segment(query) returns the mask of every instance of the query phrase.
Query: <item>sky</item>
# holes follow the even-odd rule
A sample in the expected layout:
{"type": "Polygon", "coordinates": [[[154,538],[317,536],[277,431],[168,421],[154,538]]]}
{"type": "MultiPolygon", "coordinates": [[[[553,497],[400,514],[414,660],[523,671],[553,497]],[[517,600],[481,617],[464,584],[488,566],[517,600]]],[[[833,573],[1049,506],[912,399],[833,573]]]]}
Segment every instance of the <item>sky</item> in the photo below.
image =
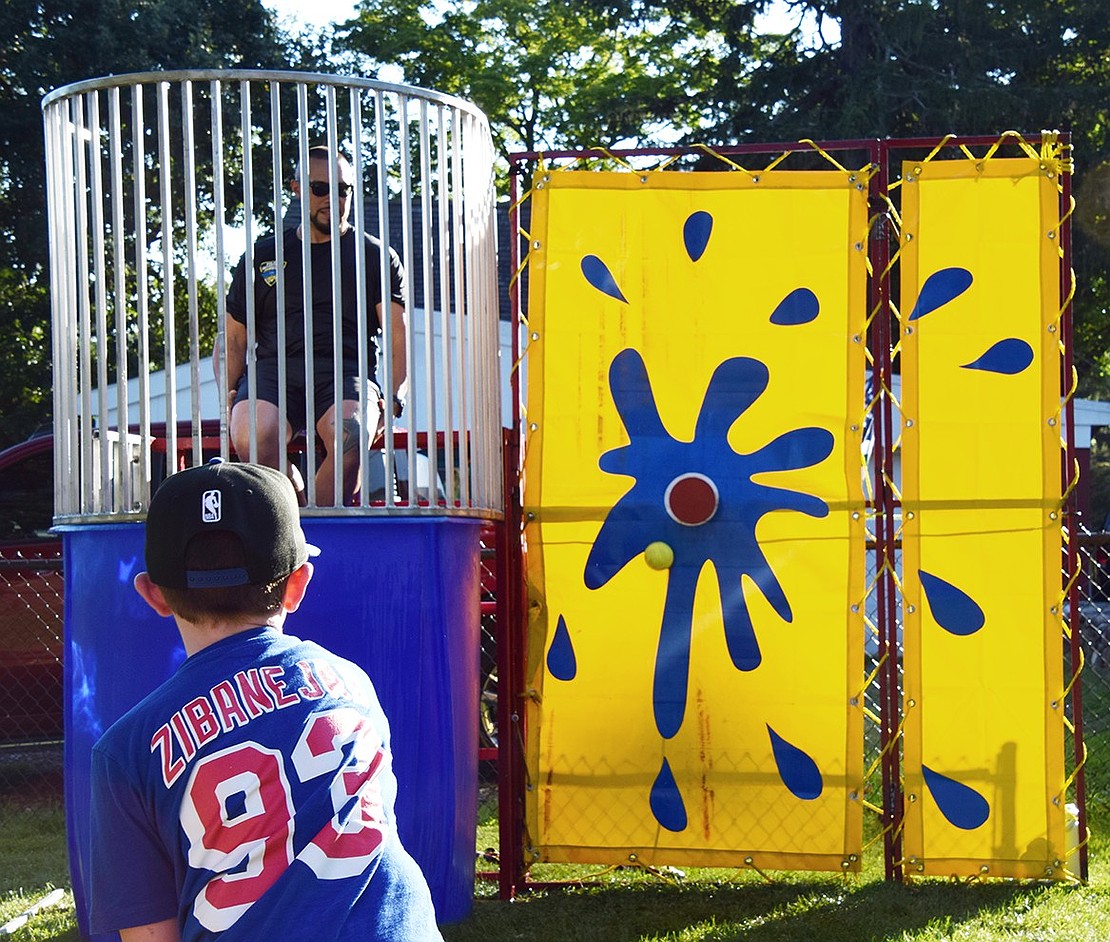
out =
{"type": "MultiPolygon", "coordinates": [[[[266,6],[283,16],[292,17],[307,25],[324,26],[333,22],[341,22],[354,17],[357,0],[263,0],[266,6]]],[[[756,22],[769,33],[783,31],[795,25],[797,15],[790,12],[786,3],[778,0],[756,22]]],[[[835,41],[840,35],[835,23],[826,20],[825,35],[828,40],[835,41]]],[[[812,32],[817,24],[812,22],[805,24],[808,32],[812,32]]]]}
{"type": "Polygon", "coordinates": [[[307,25],[323,26],[333,22],[342,22],[353,17],[356,4],[355,0],[263,0],[265,5],[282,16],[292,17],[307,25]]]}

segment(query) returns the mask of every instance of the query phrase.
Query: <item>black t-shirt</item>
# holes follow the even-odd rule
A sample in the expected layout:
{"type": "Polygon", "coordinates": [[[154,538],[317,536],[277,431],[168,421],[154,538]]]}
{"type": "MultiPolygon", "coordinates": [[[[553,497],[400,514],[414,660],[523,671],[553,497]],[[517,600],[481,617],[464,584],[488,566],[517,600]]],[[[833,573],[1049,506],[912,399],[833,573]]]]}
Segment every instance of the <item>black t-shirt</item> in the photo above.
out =
{"type": "MultiPolygon", "coordinates": [[[[253,249],[255,320],[257,355],[260,360],[278,357],[276,251],[275,237],[271,236],[256,242],[253,249]]],[[[310,243],[313,360],[332,361],[333,355],[332,243],[310,243]]],[[[285,230],[283,246],[286,338],[286,360],[304,360],[304,304],[302,243],[295,230],[285,230]]],[[[356,237],[352,229],[339,239],[343,361],[350,365],[358,362],[358,314],[355,259],[356,237]]],[[[381,242],[367,234],[365,240],[366,317],[370,370],[374,370],[376,339],[380,326],[376,309],[381,300],[381,242]]],[[[247,318],[247,298],[245,270],[250,253],[246,253],[236,266],[226,304],[228,315],[245,325],[247,318]]],[[[390,297],[401,304],[404,298],[404,271],[396,251],[389,250],[390,297]]]]}

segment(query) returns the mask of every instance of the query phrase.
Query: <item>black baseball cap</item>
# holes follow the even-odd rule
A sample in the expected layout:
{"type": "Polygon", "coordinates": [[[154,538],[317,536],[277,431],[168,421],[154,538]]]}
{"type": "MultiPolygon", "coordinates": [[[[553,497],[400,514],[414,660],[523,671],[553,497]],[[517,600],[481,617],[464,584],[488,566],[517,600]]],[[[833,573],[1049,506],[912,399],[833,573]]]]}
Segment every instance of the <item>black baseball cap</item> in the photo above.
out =
{"type": "Polygon", "coordinates": [[[288,477],[273,468],[253,464],[225,462],[217,458],[204,465],[173,474],[158,487],[151,501],[146,522],[145,560],[149,577],[156,585],[178,589],[224,587],[273,583],[287,576],[320,550],[306,542],[300,523],[296,494],[288,477]],[[211,570],[186,570],[185,562],[186,547],[196,534],[218,530],[236,534],[242,544],[245,564],[242,568],[211,570]]]}

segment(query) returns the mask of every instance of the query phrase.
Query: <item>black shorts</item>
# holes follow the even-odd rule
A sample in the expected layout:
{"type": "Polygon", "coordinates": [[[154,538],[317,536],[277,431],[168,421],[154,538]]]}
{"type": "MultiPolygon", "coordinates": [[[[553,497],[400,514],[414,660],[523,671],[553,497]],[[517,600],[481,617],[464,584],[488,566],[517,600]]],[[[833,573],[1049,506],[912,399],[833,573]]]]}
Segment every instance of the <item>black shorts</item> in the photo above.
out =
{"type": "MultiPolygon", "coordinates": [[[[306,419],[305,372],[303,364],[297,361],[291,361],[286,364],[286,418],[294,434],[308,430],[306,419]]],[[[315,425],[334,403],[333,380],[333,364],[330,360],[317,362],[313,374],[315,425]]],[[[278,405],[278,372],[276,360],[263,360],[257,362],[256,377],[256,398],[278,405]]],[[[342,400],[357,401],[359,396],[358,373],[345,370],[342,377],[342,400]]],[[[381,398],[381,392],[374,379],[370,378],[366,383],[366,403],[376,405],[381,398]]],[[[237,385],[235,403],[248,401],[248,375],[245,370],[237,385]]]]}

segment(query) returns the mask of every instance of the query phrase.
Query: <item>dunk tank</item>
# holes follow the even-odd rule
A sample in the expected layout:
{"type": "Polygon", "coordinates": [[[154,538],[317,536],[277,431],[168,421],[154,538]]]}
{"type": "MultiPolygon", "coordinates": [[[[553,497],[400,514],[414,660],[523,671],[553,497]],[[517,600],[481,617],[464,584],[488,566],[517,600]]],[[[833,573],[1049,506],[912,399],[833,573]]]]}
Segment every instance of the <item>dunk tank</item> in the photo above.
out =
{"type": "MultiPolygon", "coordinates": [[[[477,772],[479,529],[502,513],[493,153],[486,117],[466,102],[432,92],[351,78],[275,72],[166,72],[92,80],[61,88],[44,99],[52,263],[56,523],[63,534],[65,558],[66,809],[71,872],[81,932],[88,936],[89,753],[103,730],[175,670],[185,657],[172,621],[154,617],[131,588],[143,564],[143,520],[152,494],[165,477],[217,455],[232,460],[224,379],[225,291],[241,254],[252,269],[255,240],[296,226],[308,215],[307,188],[298,200],[287,185],[316,144],[346,154],[356,175],[349,224],[397,252],[406,270],[403,322],[383,316],[377,349],[394,353],[373,363],[368,341],[378,328],[363,276],[343,282],[336,249],[327,260],[334,296],[355,292],[360,379],[376,375],[387,403],[408,374],[407,408],[399,419],[386,410],[381,437],[360,430],[361,483],[352,504],[331,507],[317,501],[316,477],[325,451],[312,433],[292,441],[281,468],[296,466],[307,486],[302,520],[308,539],[322,550],[309,596],[289,627],[365,667],[391,721],[400,834],[427,876],[441,922],[465,917],[473,894],[477,772]]],[[[197,734],[185,709],[170,722],[173,748],[186,759],[196,751],[197,734]]],[[[248,355],[247,373],[252,415],[248,459],[257,458],[256,365],[248,355]]],[[[355,253],[356,274],[388,279],[388,270],[366,272],[366,258],[355,253]]],[[[343,327],[337,319],[333,347],[343,349],[343,327]]],[[[251,702],[266,710],[266,691],[254,691],[251,702]]],[[[340,215],[332,192],[332,235],[340,215]]],[[[247,316],[248,350],[257,327],[247,316]]]]}

